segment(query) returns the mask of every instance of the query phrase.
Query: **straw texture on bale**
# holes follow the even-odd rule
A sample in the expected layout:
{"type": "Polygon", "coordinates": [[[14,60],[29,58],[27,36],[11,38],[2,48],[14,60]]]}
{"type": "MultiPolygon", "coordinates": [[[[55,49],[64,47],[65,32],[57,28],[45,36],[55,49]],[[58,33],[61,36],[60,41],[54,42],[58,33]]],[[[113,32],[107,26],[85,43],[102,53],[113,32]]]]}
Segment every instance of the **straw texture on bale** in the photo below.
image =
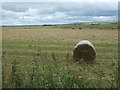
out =
{"type": "Polygon", "coordinates": [[[77,61],[83,58],[83,60],[88,61],[94,61],[96,57],[96,51],[92,43],[86,40],[83,40],[78,43],[77,44],[74,49],[73,54],[73,55],[74,60],[78,60],[77,61]]]}

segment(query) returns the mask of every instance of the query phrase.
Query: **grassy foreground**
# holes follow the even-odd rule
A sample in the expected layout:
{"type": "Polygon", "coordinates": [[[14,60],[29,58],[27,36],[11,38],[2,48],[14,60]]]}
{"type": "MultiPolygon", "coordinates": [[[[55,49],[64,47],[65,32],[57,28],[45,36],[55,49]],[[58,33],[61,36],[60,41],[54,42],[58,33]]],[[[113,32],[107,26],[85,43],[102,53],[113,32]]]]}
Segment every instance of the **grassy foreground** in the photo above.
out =
{"type": "Polygon", "coordinates": [[[9,42],[5,41],[4,43],[3,41],[3,87],[9,87],[13,88],[14,87],[19,88],[17,87],[24,88],[51,88],[55,87],[68,88],[70,87],[75,88],[94,88],[96,87],[101,88],[99,87],[106,88],[113,88],[117,87],[117,81],[118,83],[117,74],[117,60],[118,56],[117,51],[117,44],[103,44],[99,43],[95,44],[97,52],[97,58],[95,63],[91,64],[87,64],[87,63],[82,61],[78,62],[74,62],[72,58],[72,51],[74,47],[73,47],[75,43],[69,43],[45,42],[41,42],[37,43],[33,42],[18,42],[13,41],[9,42]]]}
{"type": "Polygon", "coordinates": [[[74,30],[72,29],[73,25],[59,26],[45,26],[15,27],[3,27],[2,32],[2,67],[2,82],[3,88],[117,88],[118,86],[118,33],[117,29],[110,29],[115,26],[116,28],[117,24],[112,24],[108,23],[110,24],[90,25],[76,25],[75,29],[74,30]],[[72,57],[74,47],[80,40],[84,40],[84,39],[88,40],[93,43],[96,49],[97,55],[97,57],[94,63],[88,63],[82,60],[78,61],[80,62],[75,62],[72,57]],[[82,27],[81,31],[78,27],[82,27]]]}

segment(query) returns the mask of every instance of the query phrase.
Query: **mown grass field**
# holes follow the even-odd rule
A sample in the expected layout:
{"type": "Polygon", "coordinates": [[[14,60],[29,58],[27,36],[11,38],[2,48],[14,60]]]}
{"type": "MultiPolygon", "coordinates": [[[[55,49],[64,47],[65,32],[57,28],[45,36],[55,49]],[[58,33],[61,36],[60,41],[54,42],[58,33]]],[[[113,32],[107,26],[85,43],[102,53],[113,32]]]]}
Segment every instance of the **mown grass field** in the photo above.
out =
{"type": "Polygon", "coordinates": [[[83,28],[80,30],[78,29],[79,25],[74,26],[75,28],[76,29],[72,29],[73,26],[66,26],[31,26],[27,26],[25,29],[25,26],[17,27],[3,27],[2,30],[2,65],[3,69],[2,76],[3,80],[2,82],[3,88],[116,88],[118,87],[117,82],[118,84],[118,30],[116,29],[108,29],[113,26],[111,25],[104,25],[102,29],[101,29],[95,25],[91,27],[91,26],[88,25],[84,26],[79,26],[83,28]],[[75,62],[72,57],[74,46],[81,40],[88,40],[93,43],[96,49],[97,55],[96,61],[93,63],[89,63],[89,64],[83,61],[75,62]]]}

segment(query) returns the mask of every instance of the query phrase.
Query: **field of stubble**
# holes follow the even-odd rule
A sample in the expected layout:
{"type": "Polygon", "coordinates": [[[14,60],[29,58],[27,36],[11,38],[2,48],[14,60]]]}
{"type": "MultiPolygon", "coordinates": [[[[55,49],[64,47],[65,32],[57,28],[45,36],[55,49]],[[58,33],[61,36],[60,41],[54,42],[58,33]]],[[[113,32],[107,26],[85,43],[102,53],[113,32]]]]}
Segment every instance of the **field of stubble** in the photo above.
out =
{"type": "Polygon", "coordinates": [[[3,70],[2,74],[3,82],[2,81],[3,88],[115,88],[117,87],[118,79],[118,75],[117,77],[118,71],[118,30],[116,29],[112,30],[106,29],[88,29],[83,29],[83,27],[80,31],[78,28],[73,29],[63,28],[51,28],[51,26],[44,26],[36,27],[31,26],[26,28],[22,27],[3,27],[2,32],[2,62],[3,70]],[[81,40],[88,40],[93,43],[96,49],[97,55],[96,61],[95,62],[91,64],[87,64],[87,63],[83,61],[75,62],[72,57],[74,46],[81,40]]]}

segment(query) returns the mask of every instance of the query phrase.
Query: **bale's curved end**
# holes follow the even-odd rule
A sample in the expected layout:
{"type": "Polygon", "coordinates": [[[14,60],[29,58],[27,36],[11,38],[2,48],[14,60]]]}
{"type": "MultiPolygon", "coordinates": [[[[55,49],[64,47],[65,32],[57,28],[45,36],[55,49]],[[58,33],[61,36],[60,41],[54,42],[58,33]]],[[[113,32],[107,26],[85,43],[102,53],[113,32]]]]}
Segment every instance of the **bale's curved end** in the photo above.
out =
{"type": "Polygon", "coordinates": [[[79,60],[83,58],[83,60],[88,61],[94,61],[96,57],[96,52],[95,48],[92,43],[86,40],[83,40],[78,43],[77,44],[74,49],[73,54],[73,59],[78,61],[79,60]]]}

